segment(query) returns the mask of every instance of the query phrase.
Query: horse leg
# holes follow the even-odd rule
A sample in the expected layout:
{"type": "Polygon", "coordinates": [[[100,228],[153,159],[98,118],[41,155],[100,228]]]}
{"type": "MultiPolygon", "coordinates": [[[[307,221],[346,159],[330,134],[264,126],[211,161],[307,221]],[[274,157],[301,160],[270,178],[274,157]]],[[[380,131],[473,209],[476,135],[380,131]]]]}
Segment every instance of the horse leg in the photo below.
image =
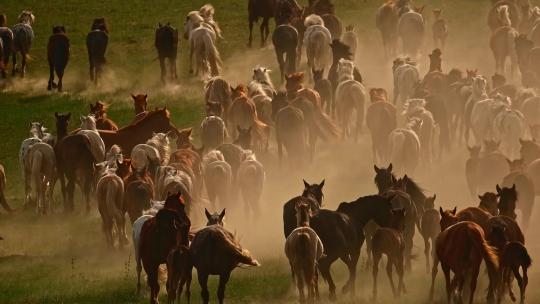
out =
{"type": "Polygon", "coordinates": [[[151,270],[147,272],[148,278],[148,284],[150,287],[150,300],[151,304],[158,304],[158,298],[160,286],[159,285],[158,278],[159,266],[157,263],[156,265],[152,265],[152,269],[151,270]]]}
{"type": "MultiPolygon", "coordinates": [[[[527,268],[523,267],[522,266],[522,270],[523,274],[521,282],[520,281],[518,276],[517,279],[519,285],[520,291],[520,304],[524,304],[525,296],[525,291],[528,284],[528,279],[527,268]]],[[[516,269],[517,271],[517,274],[519,274],[519,269],[516,269]]],[[[514,274],[515,276],[516,272],[514,272],[514,274]]]]}
{"type": "Polygon", "coordinates": [[[192,74],[194,73],[193,66],[193,62],[194,46],[194,42],[192,41],[190,41],[190,47],[189,64],[189,73],[192,74]]]}
{"type": "MultiPolygon", "coordinates": [[[[302,275],[303,274],[296,274],[296,283],[299,295],[299,302],[301,303],[305,303],[304,284],[304,279],[302,275]]],[[[308,283],[307,281],[306,283],[308,283]]]]}
{"type": "Polygon", "coordinates": [[[198,279],[201,289],[201,298],[203,299],[203,303],[206,304],[210,303],[209,302],[208,280],[208,276],[210,276],[206,273],[198,272],[198,279]]]}
{"type": "Polygon", "coordinates": [[[176,55],[175,57],[171,59],[171,63],[169,64],[171,64],[172,74],[172,79],[176,80],[177,78],[177,72],[176,59],[176,55]]]}
{"type": "Polygon", "coordinates": [[[404,260],[403,251],[398,254],[397,260],[395,265],[396,267],[396,271],[398,275],[398,297],[400,296],[403,291],[404,295],[407,292],[406,289],[403,278],[404,276],[404,260]]]}
{"type": "Polygon", "coordinates": [[[335,301],[336,299],[336,287],[330,272],[330,267],[333,260],[332,260],[327,257],[325,257],[319,261],[319,270],[324,279],[328,282],[329,288],[329,297],[330,301],[335,301]]]}
{"type": "Polygon", "coordinates": [[[341,259],[347,266],[349,273],[349,278],[346,284],[342,287],[342,292],[345,293],[350,292],[354,297],[355,291],[356,268],[360,253],[360,248],[356,249],[356,247],[353,253],[352,251],[348,256],[344,257],[341,257],[341,259]]]}
{"type": "MultiPolygon", "coordinates": [[[[470,293],[469,298],[469,304],[472,304],[474,299],[474,293],[476,288],[480,265],[481,261],[479,259],[478,263],[476,263],[475,267],[474,265],[471,271],[470,293]]],[[[460,283],[461,287],[462,287],[463,283],[463,282],[460,283]]],[[[493,285],[491,281],[490,285],[493,285]]],[[[489,298],[489,292],[488,294],[488,298],[489,298]]],[[[488,299],[488,304],[490,302],[488,299]]],[[[460,288],[460,292],[461,290],[462,288],[460,288]]],[[[491,286],[490,287],[491,290],[491,286]]]]}
{"type": "Polygon", "coordinates": [[[49,67],[49,78],[48,83],[47,90],[52,90],[54,81],[54,67],[50,62],[49,67]]]}
{"type": "Polygon", "coordinates": [[[265,33],[263,41],[263,46],[265,45],[270,32],[269,27],[269,17],[265,17],[263,20],[264,25],[265,33]]]}
{"type": "Polygon", "coordinates": [[[278,152],[279,164],[280,168],[282,167],[283,149],[283,144],[279,136],[276,135],[276,137],[278,152]]]}
{"type": "Polygon", "coordinates": [[[96,83],[97,79],[96,80],[95,74],[96,68],[92,60],[90,58],[89,61],[89,74],[91,82],[92,82],[96,83]]]}
{"type": "Polygon", "coordinates": [[[27,54],[23,53],[22,52],[21,67],[21,78],[23,78],[25,77],[26,67],[27,54]]]}
{"type": "Polygon", "coordinates": [[[265,38],[265,29],[266,23],[265,25],[266,18],[261,22],[260,27],[261,44],[261,47],[264,47],[265,40],[264,36],[265,38]]]}
{"type": "Polygon", "coordinates": [[[372,267],[373,287],[373,301],[376,301],[377,299],[377,284],[378,268],[379,262],[381,258],[381,255],[382,254],[373,252],[373,263],[372,267]]]}
{"type": "Polygon", "coordinates": [[[429,237],[423,235],[424,243],[425,246],[424,251],[426,262],[426,273],[430,274],[429,273],[430,267],[430,258],[429,260],[430,252],[430,244],[429,237]]]}
{"type": "Polygon", "coordinates": [[[64,70],[62,69],[58,69],[57,72],[58,80],[58,84],[57,89],[58,87],[58,92],[62,92],[63,82],[63,78],[64,70]]]}
{"type": "Polygon", "coordinates": [[[140,294],[141,284],[141,277],[142,267],[141,258],[140,256],[136,256],[136,263],[137,281],[137,294],[140,294]]]}
{"type": "Polygon", "coordinates": [[[280,70],[281,74],[281,81],[283,82],[286,71],[285,70],[285,62],[283,57],[285,52],[282,50],[276,47],[275,50],[276,55],[280,70]]]}
{"type": "MultiPolygon", "coordinates": [[[[445,265],[441,263],[445,279],[446,288],[447,298],[447,303],[450,304],[451,302],[451,298],[453,291],[453,285],[450,279],[450,270],[448,265],[445,265]]],[[[433,284],[432,287],[433,289],[433,284]]]]}
{"type": "Polygon", "coordinates": [[[160,55],[159,59],[161,74],[161,79],[162,83],[165,83],[166,81],[165,76],[166,78],[166,73],[165,58],[161,56],[160,55]]]}
{"type": "Polygon", "coordinates": [[[397,297],[397,292],[394,283],[392,275],[392,267],[394,263],[394,257],[391,255],[386,256],[388,257],[387,261],[386,270],[387,274],[390,284],[394,297],[397,297]]]}
{"type": "Polygon", "coordinates": [[[74,193],[75,184],[74,177],[68,177],[67,187],[66,191],[67,197],[67,204],[65,207],[65,211],[70,213],[73,212],[74,208],[74,203],[73,199],[74,193]]]}
{"type": "Polygon", "coordinates": [[[433,260],[432,273],[432,277],[430,290],[429,299],[430,302],[433,301],[434,291],[434,285],[438,270],[438,266],[439,262],[438,257],[435,255],[434,254],[433,260]]]}

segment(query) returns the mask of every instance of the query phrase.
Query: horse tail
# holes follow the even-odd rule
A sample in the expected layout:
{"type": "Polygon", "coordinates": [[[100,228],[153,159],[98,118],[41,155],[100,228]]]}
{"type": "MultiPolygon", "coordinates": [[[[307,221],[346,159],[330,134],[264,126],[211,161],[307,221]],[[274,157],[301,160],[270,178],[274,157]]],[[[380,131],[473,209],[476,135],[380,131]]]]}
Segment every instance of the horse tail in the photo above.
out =
{"type": "Polygon", "coordinates": [[[243,249],[232,240],[228,237],[225,234],[223,239],[223,245],[236,260],[238,264],[242,264],[250,266],[260,266],[260,264],[251,254],[247,249],[243,249]]]}
{"type": "Polygon", "coordinates": [[[105,200],[106,206],[108,213],[108,215],[114,219],[122,218],[122,212],[118,209],[117,202],[123,202],[123,191],[119,189],[118,184],[118,180],[116,181],[110,181],[106,184],[107,186],[105,200]]]}
{"type": "Polygon", "coordinates": [[[203,35],[203,39],[205,47],[206,57],[210,65],[211,73],[212,76],[218,76],[220,73],[220,67],[222,62],[220,56],[220,54],[212,38],[209,34],[205,34],[207,35],[203,35]]]}
{"type": "MultiPolygon", "coordinates": [[[[33,183],[34,187],[34,191],[40,191],[41,185],[40,186],[41,178],[41,173],[43,161],[44,156],[41,151],[36,149],[36,150],[32,151],[31,160],[31,179],[33,183]]],[[[35,199],[37,200],[40,194],[38,192],[37,195],[35,199]]]]}
{"type": "Polygon", "coordinates": [[[473,230],[469,230],[469,237],[472,241],[472,245],[482,256],[486,264],[488,270],[488,274],[491,282],[496,282],[496,275],[498,271],[499,264],[499,260],[497,250],[495,247],[489,245],[479,227],[473,230]]]}

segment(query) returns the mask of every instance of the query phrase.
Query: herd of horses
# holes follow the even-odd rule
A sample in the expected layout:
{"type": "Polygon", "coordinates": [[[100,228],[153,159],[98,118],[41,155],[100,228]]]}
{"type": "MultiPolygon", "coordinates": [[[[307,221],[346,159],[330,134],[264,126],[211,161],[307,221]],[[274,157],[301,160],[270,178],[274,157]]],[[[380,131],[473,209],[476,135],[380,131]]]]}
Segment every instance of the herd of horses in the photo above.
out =
{"type": "MultiPolygon", "coordinates": [[[[131,223],[139,292],[142,268],[147,275],[151,303],[158,303],[160,264],[167,264],[167,291],[169,302],[179,301],[184,289],[189,302],[192,268],[197,270],[203,303],[209,303],[208,275],[219,275],[218,300],[223,304],[226,285],[233,270],[240,265],[259,266],[258,262],[222,224],[226,209],[237,209],[241,197],[247,217],[258,219],[262,214],[260,201],[266,181],[265,165],[255,157],[276,147],[280,166],[301,172],[316,160],[318,141],[359,141],[365,125],[370,133],[377,194],[362,196],[355,201],[340,203],[336,210],[323,209],[324,180],[316,185],[304,181],[304,191],[283,204],[285,251],[302,302],[312,303],[319,298],[318,274],[328,283],[330,300],[338,298],[330,266],[339,259],[346,264],[350,276],[341,291],[355,296],[357,266],[364,241],[373,278],[372,299],[378,298],[378,266],[383,254],[387,257],[386,270],[394,297],[406,293],[404,274],[412,269],[414,236],[417,230],[423,238],[426,269],[432,276],[429,297],[432,301],[439,263],[445,276],[447,302],[473,302],[481,261],[485,262],[488,280],[487,302],[501,302],[507,293],[515,300],[511,285],[515,276],[523,304],[531,259],[527,250],[523,231],[528,228],[536,195],[540,195],[540,131],[539,58],[540,9],[522,0],[505,0],[494,2],[488,17],[492,37],[490,44],[498,66],[491,82],[475,70],[443,72],[442,57],[449,29],[440,9],[435,9],[432,30],[435,48],[429,56],[429,71],[422,78],[415,60],[420,59],[426,24],[422,9],[407,0],[387,1],[376,11],[376,26],[381,32],[385,54],[393,59],[393,98],[381,87],[366,88],[356,63],[358,42],[353,26],[343,27],[330,0],[313,0],[305,8],[293,0],[249,0],[249,43],[251,47],[253,24],[261,17],[261,46],[270,35],[269,18],[277,22],[272,37],[284,90],[274,87],[268,67],[256,66],[247,85],[233,85],[220,75],[222,63],[215,43],[222,36],[210,4],[185,16],[184,38],[190,41],[190,71],[212,76],[205,83],[205,115],[200,126],[200,147],[192,143],[192,128],[179,129],[171,121],[167,107],[148,110],[148,94],[132,95],[134,116],[130,124],[120,127],[108,116],[105,102],[91,103],[88,115],[80,116],[80,127],[70,131],[71,113],[55,113],[56,137],[50,134],[41,122],[30,123],[30,137],[22,142],[18,157],[25,186],[24,207],[35,206],[38,214],[51,213],[55,182],[60,181],[65,213],[74,212],[74,186],[80,187],[87,213],[91,210],[91,200],[96,199],[106,243],[111,247],[127,245],[126,213],[131,223]],[[453,150],[467,147],[470,155],[465,164],[465,178],[471,195],[480,203],[462,210],[435,208],[436,195],[428,196],[411,176],[430,169],[453,150]],[[522,85],[506,83],[504,63],[506,56],[519,67],[522,85]],[[207,226],[195,232],[191,229],[192,220],[201,218],[200,208],[207,200],[216,213],[205,210],[207,226]],[[304,48],[307,73],[299,71],[304,48]],[[393,269],[398,273],[398,285],[394,286],[393,269]]],[[[33,14],[25,10],[19,17],[20,23],[9,29],[4,15],[0,29],[3,76],[10,52],[23,54],[22,76],[32,37],[33,14]]],[[[47,47],[50,70],[49,89],[62,90],[62,77],[69,58],[69,43],[64,26],[55,26],[47,47]]],[[[155,34],[163,81],[176,78],[178,31],[169,24],[159,25],[155,34]]],[[[109,35],[104,18],[95,19],[87,39],[91,80],[97,82],[102,72],[109,35]]],[[[0,205],[12,212],[3,194],[6,186],[4,169],[0,166],[0,205]]]]}

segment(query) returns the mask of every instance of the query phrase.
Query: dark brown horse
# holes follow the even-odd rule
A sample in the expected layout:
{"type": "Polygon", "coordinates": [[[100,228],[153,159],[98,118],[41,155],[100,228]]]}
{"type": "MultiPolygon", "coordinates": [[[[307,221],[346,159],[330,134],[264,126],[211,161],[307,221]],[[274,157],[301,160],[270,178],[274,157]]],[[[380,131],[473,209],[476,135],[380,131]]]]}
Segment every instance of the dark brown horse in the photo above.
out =
{"type": "Polygon", "coordinates": [[[281,80],[284,81],[285,75],[296,72],[297,63],[299,54],[297,52],[297,48],[299,44],[299,34],[296,28],[289,24],[283,24],[276,27],[272,36],[272,40],[276,54],[277,59],[280,69],[281,80]]]}
{"type": "Polygon", "coordinates": [[[376,26],[381,33],[383,45],[386,57],[393,56],[397,49],[397,37],[398,39],[397,30],[398,21],[399,19],[398,10],[394,1],[388,1],[378,8],[376,18],[376,26]]]}
{"type": "Polygon", "coordinates": [[[440,261],[445,276],[447,296],[447,302],[451,303],[452,295],[457,291],[460,303],[463,302],[462,295],[464,282],[467,276],[470,276],[470,295],[468,303],[472,304],[476,287],[480,264],[483,258],[487,266],[490,283],[488,293],[488,303],[494,299],[494,294],[497,284],[498,260],[496,249],[490,246],[484,237],[484,232],[480,226],[472,222],[464,221],[449,227],[441,232],[437,239],[436,246],[437,259],[434,261],[432,272],[432,280],[430,292],[430,301],[433,301],[434,286],[435,280],[438,270],[438,265],[440,261]],[[451,270],[454,274],[453,280],[450,279],[451,270]]]}
{"type": "MultiPolygon", "coordinates": [[[[160,264],[166,263],[169,255],[174,249],[183,248],[181,249],[186,250],[189,243],[188,236],[191,224],[182,204],[178,203],[176,209],[165,208],[159,211],[156,216],[149,219],[143,224],[140,237],[140,252],[144,269],[148,277],[148,284],[151,290],[150,297],[151,303],[158,303],[157,299],[159,291],[158,272],[160,264]]],[[[173,199],[180,201],[180,192],[166,199],[169,201],[173,199]]]]}
{"type": "Polygon", "coordinates": [[[5,197],[6,183],[6,177],[4,168],[1,164],[0,167],[0,204],[5,210],[9,212],[13,212],[14,211],[9,205],[5,197]]]}
{"type": "Polygon", "coordinates": [[[161,109],[156,109],[155,111],[151,111],[143,118],[134,122],[131,124],[116,131],[99,130],[99,133],[105,144],[107,150],[114,144],[118,145],[126,155],[130,155],[134,146],[138,144],[144,143],[151,138],[153,133],[166,133],[172,130],[177,130],[170,121],[170,113],[166,108],[161,109]]]}
{"type": "Polygon", "coordinates": [[[526,230],[529,224],[530,218],[533,212],[533,208],[535,199],[535,193],[534,184],[530,176],[525,171],[524,163],[522,159],[509,161],[510,169],[511,172],[503,178],[502,185],[504,187],[512,187],[512,185],[516,185],[516,192],[519,194],[518,199],[517,208],[521,210],[521,221],[524,228],[526,230]]]}
{"type": "Polygon", "coordinates": [[[157,50],[160,63],[161,73],[161,78],[162,82],[166,83],[167,69],[165,62],[166,59],[169,63],[170,77],[173,81],[177,78],[176,67],[176,62],[178,42],[178,33],[177,29],[171,26],[170,23],[163,25],[159,23],[155,33],[155,46],[157,50]]]}
{"type": "Polygon", "coordinates": [[[52,30],[53,34],[49,38],[47,48],[47,55],[49,67],[49,79],[47,89],[51,90],[56,87],[60,93],[62,90],[62,81],[65,69],[67,65],[69,59],[70,53],[70,43],[64,26],[54,26],[52,30]],[[54,83],[54,75],[55,71],[58,78],[58,84],[54,83]]]}
{"type": "Polygon", "coordinates": [[[61,183],[65,212],[72,212],[74,208],[74,202],[73,197],[75,184],[78,184],[82,191],[86,202],[86,211],[90,212],[90,197],[93,189],[94,175],[94,163],[102,160],[96,160],[92,153],[90,140],[85,136],[80,134],[68,135],[68,126],[71,114],[63,115],[55,113],[57,132],[57,143],[55,147],[55,152],[57,159],[58,168],[58,173],[61,183]]]}
{"type": "Polygon", "coordinates": [[[254,23],[257,23],[259,18],[262,18],[262,21],[260,25],[261,41],[261,47],[264,46],[269,35],[269,23],[270,19],[274,17],[276,6],[277,0],[248,0],[248,13],[249,29],[250,33],[249,34],[248,46],[251,47],[252,45],[252,32],[254,23]]]}
{"type": "Polygon", "coordinates": [[[108,38],[109,33],[107,24],[105,18],[98,18],[94,19],[91,27],[91,31],[87,35],[86,40],[86,44],[89,61],[89,68],[90,80],[97,84],[98,80],[101,76],[103,68],[103,66],[106,62],[105,54],[107,49],[109,36],[108,38]]]}
{"type": "Polygon", "coordinates": [[[502,215],[507,216],[515,220],[517,216],[515,212],[516,207],[516,203],[518,199],[518,194],[516,190],[516,186],[514,183],[511,187],[506,187],[500,188],[500,186],[496,185],[497,194],[499,195],[499,202],[497,206],[499,210],[499,214],[502,215]]]}
{"type": "Polygon", "coordinates": [[[108,106],[101,102],[102,101],[98,101],[94,104],[89,104],[90,110],[90,114],[93,114],[96,119],[96,125],[97,129],[102,130],[118,131],[118,127],[116,123],[112,120],[107,117],[107,112],[108,106]]]}
{"type": "Polygon", "coordinates": [[[124,179],[124,198],[122,210],[123,214],[127,213],[132,224],[141,216],[143,215],[143,211],[149,209],[151,206],[151,201],[154,197],[155,191],[153,181],[146,170],[140,171],[132,170],[132,173],[124,179]]]}

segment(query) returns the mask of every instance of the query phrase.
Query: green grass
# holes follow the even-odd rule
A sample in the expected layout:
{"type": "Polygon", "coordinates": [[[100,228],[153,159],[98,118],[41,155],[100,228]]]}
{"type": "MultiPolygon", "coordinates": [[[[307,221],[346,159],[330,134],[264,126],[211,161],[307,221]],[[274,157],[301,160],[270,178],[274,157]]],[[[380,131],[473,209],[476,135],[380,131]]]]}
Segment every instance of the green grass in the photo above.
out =
{"type": "MultiPolygon", "coordinates": [[[[9,80],[0,94],[0,163],[5,166],[8,178],[7,200],[16,208],[22,205],[23,194],[17,158],[20,142],[28,136],[28,124],[33,121],[42,121],[54,133],[54,112],[71,112],[73,116],[70,128],[78,128],[78,115],[87,113],[89,103],[102,100],[111,105],[108,115],[122,126],[131,121],[133,115],[129,93],[147,91],[151,108],[165,105],[171,110],[172,120],[177,127],[198,126],[203,112],[202,103],[203,97],[202,82],[187,75],[187,41],[181,40],[178,67],[180,74],[179,83],[163,87],[159,81],[159,71],[153,44],[155,28],[158,22],[170,22],[182,32],[182,23],[187,12],[198,8],[208,1],[202,0],[178,1],[166,0],[92,1],[70,0],[5,0],[0,6],[11,25],[22,9],[31,9],[37,18],[34,27],[36,38],[31,53],[27,80],[9,80]],[[71,41],[72,54],[65,76],[65,94],[50,94],[45,90],[48,71],[46,60],[46,44],[52,25],[65,24],[71,41]],[[98,89],[88,85],[85,38],[93,17],[107,17],[111,32],[104,81],[98,89]]],[[[0,214],[0,234],[6,239],[0,243],[0,303],[148,303],[147,295],[136,296],[135,291],[135,270],[131,247],[121,250],[106,249],[99,214],[65,216],[59,213],[40,219],[28,210],[9,216],[0,214]]],[[[235,270],[227,290],[227,303],[296,303],[296,295],[290,287],[290,272],[282,253],[282,236],[260,241],[256,253],[263,265],[258,269],[235,270]]],[[[444,68],[455,66],[491,68],[491,54],[486,52],[488,36],[478,34],[486,32],[485,17],[489,1],[471,0],[442,1],[426,1],[428,14],[433,6],[444,5],[450,28],[449,45],[444,68]]],[[[225,39],[218,43],[224,62],[225,75],[237,82],[249,80],[251,67],[258,63],[265,64],[278,71],[272,49],[247,49],[247,0],[218,0],[213,2],[225,39]]],[[[360,40],[358,64],[368,84],[389,87],[390,64],[382,59],[379,34],[374,25],[374,12],[381,1],[367,0],[336,0],[338,14],[346,24],[354,23],[360,40]]],[[[420,303],[426,298],[429,279],[423,272],[423,258],[416,262],[418,270],[407,276],[408,294],[400,303],[420,303]]],[[[371,172],[358,174],[349,168],[347,160],[341,160],[328,170],[315,168],[307,173],[313,176],[336,174],[338,178],[360,180],[360,190],[371,188],[371,172]]],[[[264,199],[279,212],[282,200],[289,196],[284,187],[292,178],[288,172],[282,174],[271,171],[268,177],[283,183],[272,186],[273,193],[264,199]]],[[[371,287],[371,274],[359,266],[358,299],[343,298],[340,303],[366,303],[371,287]]],[[[379,278],[382,302],[392,303],[382,266],[379,278]]],[[[537,272],[532,277],[527,299],[540,300],[540,291],[534,289],[537,272]]],[[[344,266],[337,263],[334,269],[339,288],[345,280],[344,266]]],[[[281,231],[281,216],[273,214],[265,220],[274,225],[271,230],[281,231]]],[[[198,284],[195,277],[192,290],[195,304],[200,301],[198,284]]],[[[262,226],[241,231],[268,234],[267,228],[262,226]]],[[[215,300],[216,280],[211,280],[211,297],[215,300]]],[[[443,295],[441,275],[437,287],[437,295],[443,295]]],[[[371,167],[367,156],[361,166],[368,171],[371,167]]],[[[369,155],[369,150],[364,146],[358,155],[369,155]]],[[[326,298],[326,284],[321,283],[320,288],[326,298]]],[[[254,34],[254,46],[259,41],[258,30],[254,34]]],[[[332,191],[327,197],[342,197],[332,191]]],[[[167,301],[163,291],[161,301],[167,301]]],[[[359,193],[355,184],[354,195],[359,193]]],[[[414,250],[421,252],[422,245],[414,250]]],[[[58,198],[56,208],[60,208],[58,198]]]]}

